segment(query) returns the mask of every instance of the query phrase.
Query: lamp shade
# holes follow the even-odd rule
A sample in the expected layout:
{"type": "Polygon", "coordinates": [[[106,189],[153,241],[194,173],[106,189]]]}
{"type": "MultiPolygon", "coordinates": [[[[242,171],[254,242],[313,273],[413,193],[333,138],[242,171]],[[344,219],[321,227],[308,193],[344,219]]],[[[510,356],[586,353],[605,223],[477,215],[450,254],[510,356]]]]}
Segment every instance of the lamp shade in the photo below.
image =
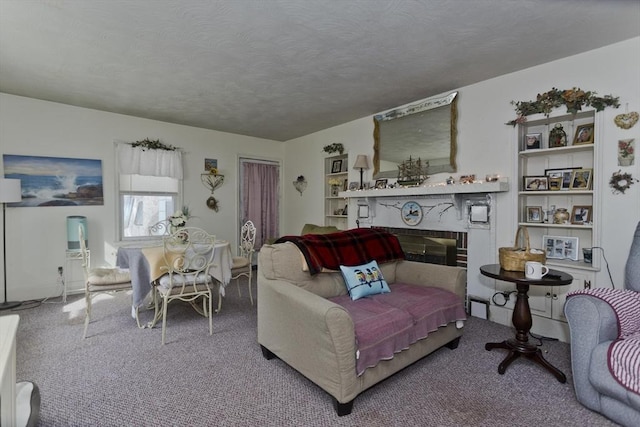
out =
{"type": "Polygon", "coordinates": [[[356,169],[362,169],[366,170],[369,169],[367,157],[367,155],[357,155],[355,164],[354,164],[353,168],[356,169]]]}
{"type": "Polygon", "coordinates": [[[7,203],[20,202],[22,198],[21,195],[21,183],[20,179],[6,179],[0,178],[0,203],[7,203]]]}

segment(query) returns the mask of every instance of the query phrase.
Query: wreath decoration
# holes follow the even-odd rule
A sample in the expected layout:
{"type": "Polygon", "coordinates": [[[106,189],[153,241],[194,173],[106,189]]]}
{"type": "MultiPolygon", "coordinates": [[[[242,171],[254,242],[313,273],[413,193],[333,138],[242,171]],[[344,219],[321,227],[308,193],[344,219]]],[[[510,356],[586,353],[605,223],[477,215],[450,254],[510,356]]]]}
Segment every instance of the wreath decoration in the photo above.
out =
{"type": "Polygon", "coordinates": [[[638,179],[633,178],[630,173],[621,173],[621,169],[617,172],[614,172],[609,182],[609,184],[612,189],[613,194],[624,194],[627,189],[635,182],[640,182],[638,179]]]}
{"type": "Polygon", "coordinates": [[[526,122],[526,116],[539,113],[543,113],[548,117],[552,110],[563,105],[567,107],[567,112],[574,114],[581,110],[583,106],[591,106],[597,111],[601,111],[608,107],[618,108],[620,105],[619,98],[612,95],[606,95],[603,97],[596,96],[596,92],[590,91],[584,91],[579,88],[574,87],[570,89],[561,90],[553,87],[550,91],[537,95],[536,100],[532,101],[510,101],[516,108],[517,118],[506,123],[513,126],[526,122]]]}

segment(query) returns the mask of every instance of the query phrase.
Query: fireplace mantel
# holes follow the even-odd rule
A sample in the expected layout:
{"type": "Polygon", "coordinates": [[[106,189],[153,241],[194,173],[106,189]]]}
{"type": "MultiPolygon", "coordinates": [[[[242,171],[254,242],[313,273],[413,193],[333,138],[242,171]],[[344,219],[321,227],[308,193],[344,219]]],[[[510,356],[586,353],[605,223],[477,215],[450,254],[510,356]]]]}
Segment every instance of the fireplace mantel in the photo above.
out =
{"type": "Polygon", "coordinates": [[[339,193],[339,197],[350,198],[363,198],[400,197],[409,197],[435,195],[486,193],[505,192],[509,190],[509,183],[503,180],[492,182],[480,182],[468,184],[438,184],[409,187],[393,188],[345,191],[339,193]]]}

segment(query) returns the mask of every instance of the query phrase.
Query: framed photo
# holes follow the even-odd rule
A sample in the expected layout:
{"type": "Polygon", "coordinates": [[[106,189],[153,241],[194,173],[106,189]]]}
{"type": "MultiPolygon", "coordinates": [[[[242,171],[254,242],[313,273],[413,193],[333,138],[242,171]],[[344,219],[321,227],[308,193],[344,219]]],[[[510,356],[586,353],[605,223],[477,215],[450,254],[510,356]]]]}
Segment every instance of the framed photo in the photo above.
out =
{"type": "Polygon", "coordinates": [[[359,188],[359,183],[357,182],[350,182],[348,186],[348,190],[351,191],[358,190],[359,188]]]}
{"type": "Polygon", "coordinates": [[[560,190],[562,189],[562,185],[563,181],[562,177],[555,177],[551,178],[548,178],[549,188],[549,190],[555,191],[560,190]]]}
{"type": "Polygon", "coordinates": [[[388,180],[386,179],[377,179],[375,182],[375,188],[378,189],[382,189],[386,188],[386,187],[388,180]]]}
{"type": "Polygon", "coordinates": [[[546,169],[545,174],[549,179],[549,190],[555,190],[556,188],[552,187],[551,183],[551,179],[560,178],[561,184],[559,190],[569,190],[572,180],[573,172],[577,169],[581,168],[572,167],[572,168],[546,169]]]}
{"type": "Polygon", "coordinates": [[[571,180],[570,189],[573,190],[587,190],[591,188],[592,173],[592,169],[577,169],[573,171],[571,180]]]}
{"type": "Polygon", "coordinates": [[[331,173],[337,173],[341,172],[342,168],[342,160],[340,159],[336,160],[333,160],[332,162],[331,173]]]}
{"type": "Polygon", "coordinates": [[[592,123],[590,124],[586,124],[577,126],[576,131],[574,138],[573,145],[590,144],[594,144],[594,124],[592,123]]]}
{"type": "Polygon", "coordinates": [[[576,261],[578,260],[579,242],[579,238],[575,237],[554,236],[544,235],[543,238],[543,247],[546,253],[546,258],[559,259],[570,259],[576,261]]]}
{"type": "Polygon", "coordinates": [[[526,209],[527,216],[526,218],[526,222],[537,223],[541,223],[543,220],[543,216],[542,207],[540,206],[527,206],[526,209]]]}
{"type": "Polygon", "coordinates": [[[524,149],[527,150],[536,149],[540,149],[541,147],[542,133],[528,133],[530,134],[526,134],[525,139],[524,149]]]}
{"type": "Polygon", "coordinates": [[[541,191],[548,190],[548,176],[523,176],[523,187],[524,191],[541,191]]]}
{"type": "Polygon", "coordinates": [[[592,206],[587,205],[581,206],[573,206],[571,217],[571,224],[583,224],[587,223],[591,221],[592,206]]]}

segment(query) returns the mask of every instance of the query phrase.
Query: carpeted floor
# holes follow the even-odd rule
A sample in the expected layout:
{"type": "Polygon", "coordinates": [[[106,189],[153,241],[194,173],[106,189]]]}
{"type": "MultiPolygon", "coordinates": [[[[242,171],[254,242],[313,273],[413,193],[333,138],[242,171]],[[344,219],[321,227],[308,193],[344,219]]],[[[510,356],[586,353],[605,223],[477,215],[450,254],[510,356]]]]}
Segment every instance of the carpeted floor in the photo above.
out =
{"type": "MultiPolygon", "coordinates": [[[[251,306],[244,286],[241,299],[233,283],[228,289],[221,313],[214,316],[214,335],[208,336],[208,322],[186,305],[175,303],[169,306],[167,344],[161,346],[161,328],[139,330],[130,316],[130,295],[107,296],[96,301],[87,339],[82,339],[84,302],[82,296],[70,296],[68,304],[53,302],[2,314],[17,313],[21,316],[18,332],[18,379],[37,383],[41,393],[40,426],[238,426],[253,425],[276,426],[578,426],[614,426],[607,419],[581,406],[575,399],[570,368],[569,347],[566,343],[544,341],[545,357],[567,375],[569,381],[562,385],[552,375],[525,359],[516,360],[502,376],[497,373],[497,367],[505,354],[502,350],[484,351],[484,344],[489,341],[500,341],[513,335],[510,328],[476,318],[469,318],[458,350],[441,349],[357,397],[351,416],[337,417],[327,394],[281,361],[263,359],[256,339],[256,306],[251,306]]],[[[144,311],[143,317],[149,319],[152,312],[144,311]]]]}

